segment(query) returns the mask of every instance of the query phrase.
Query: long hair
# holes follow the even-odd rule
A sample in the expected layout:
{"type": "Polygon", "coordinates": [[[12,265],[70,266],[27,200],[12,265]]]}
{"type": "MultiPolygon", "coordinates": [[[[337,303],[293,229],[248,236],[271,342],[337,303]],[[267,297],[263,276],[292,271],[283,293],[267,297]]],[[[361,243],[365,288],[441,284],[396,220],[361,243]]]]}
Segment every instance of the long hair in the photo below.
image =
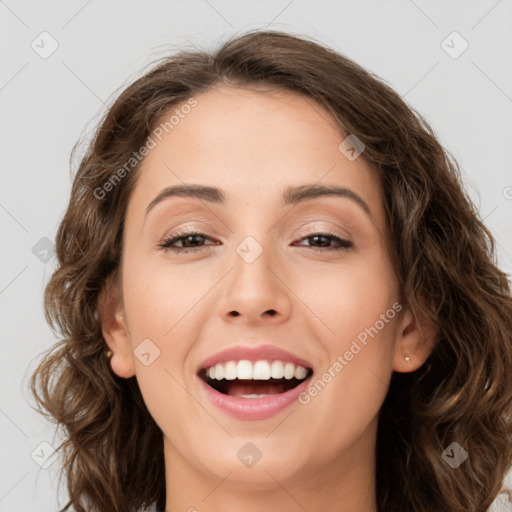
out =
{"type": "Polygon", "coordinates": [[[179,105],[220,84],[301,93],[330,111],[346,135],[352,134],[365,144],[363,157],[377,174],[382,188],[389,231],[386,237],[403,298],[418,318],[420,314],[439,330],[431,356],[416,372],[394,373],[380,412],[377,439],[377,500],[379,512],[485,511],[501,491],[503,479],[512,462],[511,412],[512,396],[512,300],[507,275],[496,266],[495,242],[463,188],[460,170],[453,156],[442,147],[428,123],[379,78],[337,52],[313,40],[279,32],[256,30],[230,39],[213,52],[190,48],[158,60],[149,71],[126,88],[101,119],[74,177],[69,205],[56,234],[57,267],[45,289],[45,318],[61,340],[46,352],[30,382],[39,409],[63,429],[65,439],[59,447],[63,457],[70,505],[78,512],[134,512],[157,501],[161,507],[165,499],[165,475],[162,433],[145,406],[136,378],[121,379],[110,369],[98,313],[100,292],[111,278],[118,284],[124,215],[141,162],[131,157],[144,145],[159,122],[179,105]],[[447,463],[442,452],[456,442],[469,456],[456,470],[447,463]]]}

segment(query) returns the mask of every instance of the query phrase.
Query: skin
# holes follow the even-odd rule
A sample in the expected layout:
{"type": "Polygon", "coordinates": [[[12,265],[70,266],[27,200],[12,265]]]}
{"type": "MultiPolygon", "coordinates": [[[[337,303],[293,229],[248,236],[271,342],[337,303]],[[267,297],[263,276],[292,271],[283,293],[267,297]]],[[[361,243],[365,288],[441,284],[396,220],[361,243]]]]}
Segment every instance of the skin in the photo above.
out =
{"type": "MultiPolygon", "coordinates": [[[[434,333],[420,335],[418,323],[406,304],[308,404],[296,403],[270,420],[244,421],[227,416],[205,398],[195,372],[204,359],[229,346],[272,343],[311,362],[317,379],[350,348],[352,341],[399,300],[398,282],[384,242],[386,227],[382,195],[374,170],[361,158],[351,161],[337,148],[345,137],[330,114],[311,100],[290,92],[264,92],[224,86],[196,96],[198,105],[146,156],[126,212],[121,270],[122,300],[114,293],[104,294],[103,335],[112,352],[111,369],[120,377],[136,376],[149,411],[163,432],[166,470],[167,511],[231,512],[321,510],[352,512],[375,511],[375,451],[378,413],[386,395],[392,371],[409,372],[419,368],[431,352],[434,333]],[[348,197],[326,196],[282,207],[280,197],[286,186],[318,183],[339,185],[351,189],[368,204],[371,216],[348,197]],[[145,219],[146,208],[164,187],[192,183],[219,187],[227,194],[225,206],[187,197],[171,197],[155,205],[145,219]],[[157,244],[186,225],[205,235],[190,253],[177,254],[159,249],[157,244]],[[353,243],[352,249],[329,251],[309,236],[327,231],[353,243]],[[248,236],[254,237],[264,252],[249,265],[235,249],[248,236]],[[261,451],[263,457],[250,469],[240,462],[236,453],[249,441],[261,451]],[[147,338],[160,350],[160,355],[146,367],[133,352],[147,338]]],[[[326,247],[337,247],[336,241],[327,238],[326,247]]]]}

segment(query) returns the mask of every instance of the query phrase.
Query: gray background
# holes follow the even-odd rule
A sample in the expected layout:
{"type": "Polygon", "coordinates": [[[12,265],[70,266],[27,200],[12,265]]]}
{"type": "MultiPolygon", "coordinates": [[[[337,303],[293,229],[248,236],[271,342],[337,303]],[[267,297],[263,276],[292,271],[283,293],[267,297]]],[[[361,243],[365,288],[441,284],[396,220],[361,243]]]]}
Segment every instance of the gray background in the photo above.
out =
{"type": "MultiPolygon", "coordinates": [[[[42,314],[42,293],[55,265],[51,252],[45,253],[66,207],[71,184],[69,158],[72,145],[81,136],[86,135],[117,92],[135,78],[154,57],[190,43],[212,47],[231,34],[265,26],[318,38],[382,77],[430,122],[445,147],[452,152],[464,171],[466,185],[483,218],[498,242],[499,265],[510,274],[512,267],[512,2],[504,0],[456,1],[314,1],[300,0],[250,1],[218,0],[164,1],[119,1],[81,0],[50,2],[0,0],[0,48],[1,156],[0,223],[2,237],[0,275],[1,353],[0,364],[0,512],[56,511],[58,461],[43,470],[38,463],[52,462],[50,445],[57,445],[54,429],[28,406],[27,381],[39,353],[56,341],[42,314]],[[469,48],[457,58],[448,55],[441,43],[455,30],[468,42],[469,48]],[[56,52],[44,59],[39,53],[52,47],[50,37],[39,35],[46,30],[58,44],[56,52]]],[[[460,50],[462,41],[448,38],[452,53],[460,50]]]]}

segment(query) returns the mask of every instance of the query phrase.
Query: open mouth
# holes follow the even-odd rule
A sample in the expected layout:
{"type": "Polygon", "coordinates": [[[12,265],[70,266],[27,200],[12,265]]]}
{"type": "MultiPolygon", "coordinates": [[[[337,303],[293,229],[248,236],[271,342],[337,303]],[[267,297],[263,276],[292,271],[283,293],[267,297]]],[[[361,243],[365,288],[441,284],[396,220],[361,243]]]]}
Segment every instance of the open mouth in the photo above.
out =
{"type": "Polygon", "coordinates": [[[306,368],[289,363],[285,365],[279,363],[271,365],[266,361],[267,370],[262,362],[258,362],[259,366],[253,366],[249,361],[231,362],[227,364],[200,370],[198,375],[204,382],[217,391],[225,395],[243,398],[258,398],[285,393],[296,387],[312,376],[313,372],[312,368],[306,368]],[[274,372],[270,371],[272,365],[274,372]],[[286,367],[286,372],[281,369],[286,367]]]}

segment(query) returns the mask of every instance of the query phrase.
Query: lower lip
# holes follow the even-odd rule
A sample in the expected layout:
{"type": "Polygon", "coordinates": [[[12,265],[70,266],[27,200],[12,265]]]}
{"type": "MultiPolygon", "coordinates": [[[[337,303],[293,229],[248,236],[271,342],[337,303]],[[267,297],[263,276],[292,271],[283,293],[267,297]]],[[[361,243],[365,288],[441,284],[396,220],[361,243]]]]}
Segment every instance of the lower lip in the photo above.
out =
{"type": "Polygon", "coordinates": [[[257,398],[245,398],[227,395],[220,392],[211,387],[199,377],[198,378],[208,399],[217,407],[225,413],[234,418],[248,421],[268,419],[283,411],[293,403],[297,401],[300,393],[306,390],[309,384],[311,377],[302,382],[294,388],[283,393],[257,398]]]}

